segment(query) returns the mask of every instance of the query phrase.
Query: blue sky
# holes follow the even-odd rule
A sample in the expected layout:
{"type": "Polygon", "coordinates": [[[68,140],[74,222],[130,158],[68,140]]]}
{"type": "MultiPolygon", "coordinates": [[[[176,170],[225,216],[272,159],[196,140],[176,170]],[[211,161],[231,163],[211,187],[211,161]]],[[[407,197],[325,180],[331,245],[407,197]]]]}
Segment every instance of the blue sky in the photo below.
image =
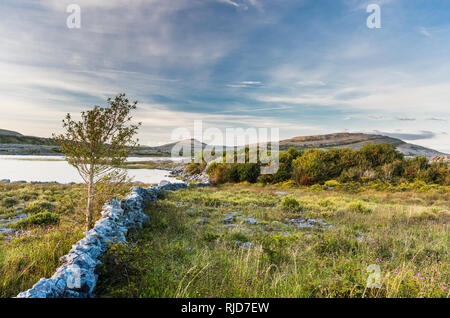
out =
{"type": "Polygon", "coordinates": [[[0,128],[17,130],[25,134],[47,136],[60,130],[62,118],[66,112],[77,113],[94,105],[105,105],[105,98],[124,92],[141,103],[134,117],[144,123],[139,136],[142,144],[156,145],[170,141],[171,131],[178,127],[192,128],[194,120],[203,120],[206,127],[279,127],[281,138],[346,131],[388,134],[404,140],[450,153],[450,2],[446,0],[385,0],[381,1],[339,0],[134,0],[3,0],[0,4],[0,79],[1,107],[0,128]],[[382,29],[368,29],[366,6],[371,3],[380,4],[382,29]],[[73,2],[81,6],[81,29],[68,29],[66,7],[73,2]]]}

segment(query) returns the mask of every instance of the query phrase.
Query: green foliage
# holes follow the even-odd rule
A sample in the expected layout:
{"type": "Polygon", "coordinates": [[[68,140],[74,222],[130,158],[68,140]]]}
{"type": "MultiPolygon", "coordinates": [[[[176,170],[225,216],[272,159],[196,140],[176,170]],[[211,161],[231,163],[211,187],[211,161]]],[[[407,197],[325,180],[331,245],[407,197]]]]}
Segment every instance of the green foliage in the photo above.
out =
{"type": "Polygon", "coordinates": [[[23,212],[31,213],[35,213],[47,211],[54,211],[55,207],[56,206],[52,203],[48,201],[44,200],[40,199],[42,200],[37,200],[27,203],[26,207],[23,212]]]}
{"type": "Polygon", "coordinates": [[[403,155],[399,152],[395,150],[395,145],[391,144],[367,144],[362,147],[357,153],[358,163],[360,166],[364,166],[372,168],[378,167],[388,163],[403,159],[403,155]]]}
{"type": "Polygon", "coordinates": [[[351,202],[348,207],[349,211],[357,213],[367,214],[372,212],[370,208],[365,205],[361,200],[357,200],[359,201],[351,202]]]}
{"type": "Polygon", "coordinates": [[[206,166],[206,162],[200,163],[190,162],[186,167],[184,171],[188,174],[190,175],[201,174],[206,166]]]}
{"type": "Polygon", "coordinates": [[[54,213],[50,212],[40,212],[30,216],[27,218],[18,221],[15,225],[16,228],[24,228],[37,225],[38,226],[49,225],[53,225],[58,223],[60,219],[58,215],[54,213]]]}
{"type": "MultiPolygon", "coordinates": [[[[327,183],[331,181],[341,183],[367,183],[376,180],[381,180],[394,184],[401,182],[403,178],[409,181],[420,180],[430,184],[450,185],[450,167],[448,163],[439,162],[428,164],[428,159],[424,157],[405,158],[392,144],[368,144],[357,150],[343,148],[326,150],[312,149],[301,151],[291,148],[285,152],[281,152],[279,158],[279,169],[272,175],[260,175],[258,164],[230,164],[215,162],[208,167],[207,172],[213,183],[220,184],[229,182],[234,183],[246,181],[253,183],[258,182],[265,184],[278,184],[292,180],[298,185],[305,186],[311,186],[317,184],[342,188],[339,184],[331,185],[327,183]]],[[[323,187],[318,187],[319,191],[323,187]]]]}
{"type": "Polygon", "coordinates": [[[258,179],[260,171],[260,165],[253,163],[236,163],[232,164],[220,163],[214,162],[208,167],[207,172],[210,177],[211,181],[216,184],[220,184],[230,182],[235,183],[242,182],[246,182],[255,183],[258,179]]]}
{"type": "Polygon", "coordinates": [[[294,198],[289,197],[285,197],[283,201],[281,203],[281,209],[287,211],[295,212],[299,212],[304,211],[305,208],[303,204],[302,204],[294,198]]]}
{"type": "Polygon", "coordinates": [[[9,197],[6,197],[1,201],[1,205],[7,208],[10,208],[19,203],[19,201],[17,199],[9,197]]]}

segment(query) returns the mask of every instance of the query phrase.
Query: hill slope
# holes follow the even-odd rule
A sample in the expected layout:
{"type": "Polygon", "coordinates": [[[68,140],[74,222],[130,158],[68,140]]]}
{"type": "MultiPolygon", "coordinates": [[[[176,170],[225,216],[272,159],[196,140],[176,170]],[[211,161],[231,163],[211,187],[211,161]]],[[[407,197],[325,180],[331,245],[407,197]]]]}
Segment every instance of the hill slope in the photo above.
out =
{"type": "Polygon", "coordinates": [[[7,136],[21,136],[23,135],[17,132],[8,130],[0,129],[0,135],[7,136]]]}
{"type": "Polygon", "coordinates": [[[367,144],[379,143],[388,143],[396,146],[397,150],[408,156],[420,155],[430,157],[444,155],[444,154],[438,151],[417,145],[407,143],[399,139],[380,135],[359,133],[334,133],[334,134],[307,136],[296,137],[280,141],[280,150],[286,150],[291,147],[298,149],[317,148],[325,149],[336,148],[344,148],[359,149],[367,144]]]}

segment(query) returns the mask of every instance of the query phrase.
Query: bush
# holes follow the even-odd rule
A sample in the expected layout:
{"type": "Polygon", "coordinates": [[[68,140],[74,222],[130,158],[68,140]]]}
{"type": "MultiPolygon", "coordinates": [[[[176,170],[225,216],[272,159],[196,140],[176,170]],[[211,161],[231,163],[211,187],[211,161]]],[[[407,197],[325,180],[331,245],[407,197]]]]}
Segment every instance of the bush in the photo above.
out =
{"type": "Polygon", "coordinates": [[[15,225],[16,228],[23,228],[34,225],[40,225],[38,226],[57,224],[59,221],[59,217],[57,214],[50,212],[40,212],[33,215],[32,215],[25,219],[18,221],[15,225]]]}
{"type": "Polygon", "coordinates": [[[246,163],[244,164],[238,164],[239,180],[241,182],[246,181],[251,183],[255,183],[257,181],[258,177],[260,174],[260,168],[258,164],[252,163],[246,163]]]}
{"type": "Polygon", "coordinates": [[[253,163],[236,163],[232,164],[218,163],[213,163],[208,167],[207,172],[213,184],[219,184],[229,182],[236,183],[241,182],[245,182],[255,183],[260,175],[260,165],[253,163]]]}
{"type": "Polygon", "coordinates": [[[426,157],[422,156],[423,157],[415,157],[406,159],[403,163],[403,176],[409,180],[413,180],[414,178],[418,177],[421,172],[426,170],[428,166],[428,160],[426,157]]]}
{"type": "Polygon", "coordinates": [[[348,207],[349,211],[357,213],[366,214],[368,214],[372,212],[370,208],[364,205],[365,204],[361,201],[360,200],[350,203],[348,207]]]}
{"type": "Polygon", "coordinates": [[[285,197],[281,204],[281,209],[287,211],[294,212],[298,212],[303,211],[305,207],[298,201],[294,198],[289,197],[285,197]]]}
{"type": "Polygon", "coordinates": [[[340,183],[338,181],[334,180],[329,180],[325,182],[325,186],[330,187],[336,187],[340,185],[340,183]]]}
{"type": "Polygon", "coordinates": [[[19,203],[19,201],[15,199],[10,197],[8,197],[4,198],[1,202],[3,207],[10,208],[19,203]]]}
{"type": "Polygon", "coordinates": [[[206,164],[205,162],[201,163],[198,163],[192,162],[188,164],[185,169],[184,172],[190,175],[201,174],[206,166],[206,164]]]}
{"type": "Polygon", "coordinates": [[[35,213],[47,211],[54,211],[55,207],[56,206],[52,203],[48,201],[44,200],[35,200],[37,201],[32,201],[27,204],[24,210],[24,212],[31,213],[35,213]]]}
{"type": "Polygon", "coordinates": [[[227,170],[226,166],[223,164],[218,164],[214,163],[208,168],[207,172],[210,178],[211,183],[214,184],[221,184],[227,182],[227,175],[226,177],[227,170]]]}
{"type": "Polygon", "coordinates": [[[357,151],[358,165],[364,167],[364,166],[372,168],[378,167],[384,165],[384,164],[393,162],[397,160],[403,160],[403,154],[399,152],[395,149],[395,145],[391,144],[383,143],[385,144],[367,144],[357,151]]]}

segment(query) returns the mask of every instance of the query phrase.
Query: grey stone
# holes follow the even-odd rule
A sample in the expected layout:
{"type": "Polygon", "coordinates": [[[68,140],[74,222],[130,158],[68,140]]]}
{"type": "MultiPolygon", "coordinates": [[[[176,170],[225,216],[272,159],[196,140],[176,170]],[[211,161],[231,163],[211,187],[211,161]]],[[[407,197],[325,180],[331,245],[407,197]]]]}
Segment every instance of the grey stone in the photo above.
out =
{"type": "Polygon", "coordinates": [[[159,186],[163,186],[169,184],[170,184],[170,182],[166,180],[161,180],[159,184],[159,186]]]}
{"type": "Polygon", "coordinates": [[[253,218],[248,218],[243,221],[247,222],[247,224],[253,225],[258,224],[258,220],[257,220],[253,218]]]}
{"type": "Polygon", "coordinates": [[[0,227],[0,234],[12,234],[16,231],[15,230],[10,228],[6,228],[0,227]]]}
{"type": "Polygon", "coordinates": [[[222,222],[226,224],[228,224],[233,223],[236,219],[236,217],[232,215],[227,216],[226,218],[222,219],[222,222]]]}

